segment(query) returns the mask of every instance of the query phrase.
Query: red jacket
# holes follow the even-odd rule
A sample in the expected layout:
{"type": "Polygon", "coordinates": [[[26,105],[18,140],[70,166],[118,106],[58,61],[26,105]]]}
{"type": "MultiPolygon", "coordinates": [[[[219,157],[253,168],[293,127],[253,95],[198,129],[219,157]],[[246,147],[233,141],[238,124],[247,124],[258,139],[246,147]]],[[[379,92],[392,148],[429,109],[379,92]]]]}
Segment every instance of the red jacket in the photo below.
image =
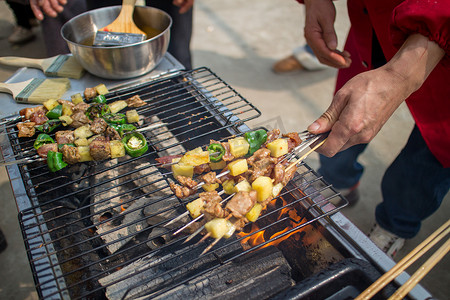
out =
{"type": "Polygon", "coordinates": [[[349,68],[339,70],[337,81],[336,90],[340,89],[346,82],[357,74],[371,69],[372,32],[375,32],[386,59],[390,60],[404,42],[408,36],[414,33],[419,33],[434,41],[446,52],[445,56],[431,73],[421,88],[409,97],[406,102],[418,127],[431,151],[444,167],[450,167],[450,0],[347,0],[349,17],[352,25],[347,40],[345,49],[351,53],[352,63],[349,68]]]}

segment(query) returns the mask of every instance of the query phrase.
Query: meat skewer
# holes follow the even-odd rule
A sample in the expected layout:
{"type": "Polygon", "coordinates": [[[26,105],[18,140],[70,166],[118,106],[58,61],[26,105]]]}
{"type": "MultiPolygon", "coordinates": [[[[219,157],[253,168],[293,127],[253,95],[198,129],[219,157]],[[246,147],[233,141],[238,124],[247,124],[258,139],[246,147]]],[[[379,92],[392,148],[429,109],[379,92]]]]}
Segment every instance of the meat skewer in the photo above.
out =
{"type": "MultiPolygon", "coordinates": [[[[301,157],[295,161],[289,164],[290,165],[286,168],[286,172],[292,171],[292,168],[301,162],[310,154],[324,143],[326,139],[324,139],[305,154],[301,157]]],[[[205,254],[206,253],[216,245],[223,237],[224,236],[219,236],[203,251],[201,255],[205,254]]],[[[205,226],[203,226],[193,234],[187,238],[185,242],[191,239],[196,235],[201,232],[204,227],[205,229],[205,226]]],[[[210,232],[209,232],[196,244],[198,244],[204,241],[209,237],[211,236],[210,232]]],[[[238,220],[231,226],[236,227],[236,224],[240,222],[239,217],[238,220]]],[[[272,178],[272,182],[276,181],[272,178]]],[[[306,148],[301,147],[301,149],[305,149],[306,148]]],[[[296,147],[296,150],[300,149],[296,147]]],[[[230,213],[230,215],[228,217],[232,215],[230,213]]]]}

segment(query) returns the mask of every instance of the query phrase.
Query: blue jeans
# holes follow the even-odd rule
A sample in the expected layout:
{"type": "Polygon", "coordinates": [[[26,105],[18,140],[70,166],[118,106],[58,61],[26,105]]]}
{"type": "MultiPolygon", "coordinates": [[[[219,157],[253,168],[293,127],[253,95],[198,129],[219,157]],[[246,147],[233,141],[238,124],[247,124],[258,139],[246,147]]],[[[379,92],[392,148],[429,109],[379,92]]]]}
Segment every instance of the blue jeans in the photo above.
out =
{"type": "MultiPolygon", "coordinates": [[[[383,200],[376,208],[375,215],[377,223],[385,229],[403,238],[412,238],[419,232],[422,221],[437,210],[450,187],[450,168],[444,168],[430,152],[417,127],[414,128],[405,147],[385,172],[381,185],[383,200]]],[[[323,175],[325,180],[332,184],[337,188],[349,188],[358,182],[363,172],[363,166],[357,162],[357,158],[365,149],[367,145],[357,145],[339,153],[331,159],[320,155],[321,166],[318,172],[323,175]]]]}

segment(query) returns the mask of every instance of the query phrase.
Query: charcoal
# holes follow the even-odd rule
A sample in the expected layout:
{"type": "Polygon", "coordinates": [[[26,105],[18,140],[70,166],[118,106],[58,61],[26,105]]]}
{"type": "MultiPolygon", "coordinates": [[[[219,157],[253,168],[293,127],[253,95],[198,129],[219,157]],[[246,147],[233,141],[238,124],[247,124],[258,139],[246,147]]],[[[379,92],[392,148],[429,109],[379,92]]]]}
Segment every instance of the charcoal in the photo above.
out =
{"type": "Polygon", "coordinates": [[[132,203],[127,209],[120,214],[122,218],[117,218],[122,221],[119,225],[109,221],[97,226],[97,233],[107,244],[107,248],[110,253],[114,253],[118,250],[130,240],[138,233],[147,227],[148,225],[144,218],[143,212],[143,208],[149,200],[146,198],[140,198],[132,203]]]}
{"type": "Polygon", "coordinates": [[[94,280],[89,279],[103,273],[103,269],[102,264],[92,264],[92,262],[99,261],[100,257],[92,248],[94,238],[91,232],[84,226],[80,212],[75,209],[70,200],[63,199],[55,203],[57,208],[49,211],[45,213],[45,219],[50,220],[47,225],[53,228],[60,228],[57,231],[53,230],[50,233],[56,249],[61,249],[56,252],[59,261],[64,262],[59,265],[66,276],[64,278],[67,285],[72,287],[68,290],[73,298],[88,293],[94,298],[100,297],[103,294],[99,292],[90,293],[100,285],[94,280]]]}
{"type": "MultiPolygon", "coordinates": [[[[200,257],[201,253],[208,244],[205,243],[201,246],[182,246],[180,241],[171,245],[171,246],[149,255],[126,266],[120,270],[109,275],[99,280],[100,284],[106,288],[106,294],[109,299],[121,299],[129,289],[127,296],[134,296],[147,290],[158,290],[172,285],[173,286],[182,281],[195,276],[200,272],[211,267],[217,267],[219,263],[214,255],[205,255],[200,257]]],[[[240,244],[236,242],[232,243],[228,240],[227,241],[216,244],[217,248],[226,244],[230,244],[226,247],[214,251],[216,255],[225,259],[242,251],[240,244]]]]}

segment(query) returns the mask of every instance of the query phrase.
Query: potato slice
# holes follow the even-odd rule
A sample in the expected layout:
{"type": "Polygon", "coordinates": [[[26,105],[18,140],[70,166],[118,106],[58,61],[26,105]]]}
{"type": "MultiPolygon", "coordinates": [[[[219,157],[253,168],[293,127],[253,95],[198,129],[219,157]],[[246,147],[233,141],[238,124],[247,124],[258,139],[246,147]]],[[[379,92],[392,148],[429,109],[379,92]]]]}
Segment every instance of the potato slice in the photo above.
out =
{"type": "Polygon", "coordinates": [[[187,152],[181,157],[180,162],[181,163],[188,165],[194,166],[198,166],[204,164],[206,164],[210,162],[209,152],[208,151],[204,151],[199,147],[195,149],[187,152]]]}
{"type": "Polygon", "coordinates": [[[222,185],[223,189],[226,194],[230,195],[236,192],[235,187],[235,183],[233,179],[229,179],[231,180],[226,180],[222,185]]]}
{"type": "Polygon", "coordinates": [[[233,161],[228,164],[228,169],[230,170],[230,174],[233,176],[237,176],[247,171],[248,169],[247,160],[245,159],[240,159],[233,161]]]}
{"type": "Polygon", "coordinates": [[[200,198],[195,199],[197,200],[192,201],[186,205],[186,207],[190,214],[193,218],[196,218],[200,216],[204,205],[204,201],[200,198]]]}
{"type": "Polygon", "coordinates": [[[137,110],[130,110],[126,112],[126,116],[128,124],[129,123],[135,123],[139,122],[139,113],[138,115],[137,110]]]}
{"type": "Polygon", "coordinates": [[[194,172],[194,166],[188,165],[182,163],[172,164],[172,170],[174,178],[176,178],[179,176],[191,177],[192,179],[194,172]]]}
{"type": "Polygon", "coordinates": [[[243,156],[247,154],[249,149],[249,144],[245,138],[243,137],[239,137],[232,139],[228,140],[228,141],[230,148],[230,153],[236,158],[242,157],[243,156]]]}
{"type": "Polygon", "coordinates": [[[271,152],[271,156],[274,157],[279,157],[288,153],[288,143],[287,139],[277,139],[272,142],[268,144],[267,145],[267,150],[268,148],[271,152]]]}
{"type": "Polygon", "coordinates": [[[258,218],[260,215],[263,208],[262,204],[256,203],[250,211],[246,214],[246,218],[251,222],[255,222],[258,218]]]}
{"type": "Polygon", "coordinates": [[[127,107],[127,102],[123,100],[118,100],[120,101],[116,101],[110,104],[109,105],[109,106],[111,113],[116,113],[127,107]]]}
{"type": "Polygon", "coordinates": [[[89,146],[81,146],[77,147],[77,148],[80,155],[80,162],[91,161],[93,161],[93,159],[90,153],[90,151],[89,146]]]}
{"type": "Polygon", "coordinates": [[[210,192],[215,190],[219,187],[219,183],[213,183],[211,184],[206,184],[202,185],[202,187],[205,191],[210,192]]]}
{"type": "Polygon", "coordinates": [[[243,180],[236,184],[235,187],[236,192],[240,192],[241,191],[246,192],[250,192],[252,188],[250,184],[247,180],[243,180]]]}
{"type": "Polygon", "coordinates": [[[43,104],[48,111],[50,111],[58,105],[59,105],[59,101],[58,103],[57,99],[50,99],[46,101],[43,104]]]}
{"type": "Polygon", "coordinates": [[[266,176],[261,176],[254,180],[252,184],[252,188],[257,192],[257,199],[260,203],[264,201],[270,197],[272,197],[273,184],[271,178],[266,176]]]}
{"type": "Polygon", "coordinates": [[[90,130],[90,126],[88,125],[84,125],[80,127],[79,127],[74,130],[74,135],[75,139],[86,138],[88,138],[95,134],[90,130]]]}
{"type": "Polygon", "coordinates": [[[284,187],[282,183],[277,183],[279,184],[274,185],[272,190],[272,194],[275,198],[276,197],[281,193],[281,191],[283,188],[284,187]]]}
{"type": "Polygon", "coordinates": [[[228,220],[227,220],[223,218],[215,218],[204,225],[206,230],[209,232],[211,237],[216,239],[218,238],[222,238],[229,230],[230,229],[227,223],[228,220]]]}
{"type": "Polygon", "coordinates": [[[110,144],[111,158],[116,158],[125,156],[126,153],[124,145],[121,140],[111,140],[109,144],[110,144]]]}

